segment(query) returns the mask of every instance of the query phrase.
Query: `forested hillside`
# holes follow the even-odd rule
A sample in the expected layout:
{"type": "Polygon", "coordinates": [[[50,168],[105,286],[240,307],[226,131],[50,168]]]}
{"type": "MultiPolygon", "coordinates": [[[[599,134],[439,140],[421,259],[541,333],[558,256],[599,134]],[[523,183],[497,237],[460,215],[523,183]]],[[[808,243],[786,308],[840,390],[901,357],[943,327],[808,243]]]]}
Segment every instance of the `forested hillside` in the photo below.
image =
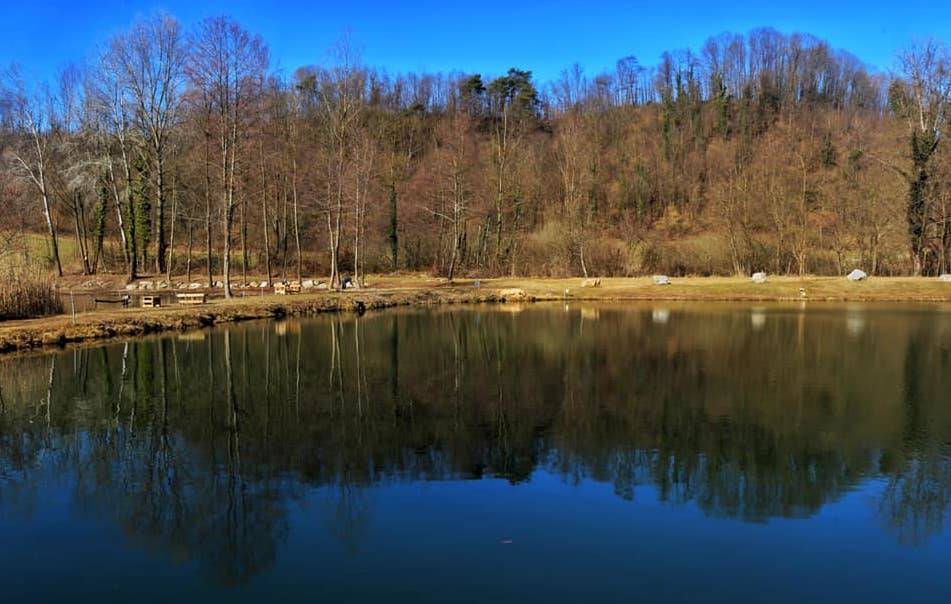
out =
{"type": "Polygon", "coordinates": [[[188,32],[172,16],[158,15],[135,23],[86,64],[65,68],[56,82],[42,83],[27,78],[29,58],[5,71],[0,99],[3,255],[23,257],[23,233],[44,234],[49,252],[30,259],[62,274],[58,238],[69,237],[77,249],[76,271],[183,274],[186,270],[235,283],[266,273],[277,278],[347,274],[418,269],[446,276],[538,275],[745,274],[752,272],[842,274],[857,266],[873,274],[934,274],[951,271],[951,157],[942,135],[951,102],[951,61],[941,43],[917,43],[896,59],[894,74],[871,71],[856,58],[806,34],[787,35],[768,29],[712,37],[698,49],[667,52],[656,63],[625,56],[610,73],[589,74],[570,66],[556,82],[537,82],[526,64],[499,74],[391,74],[364,64],[348,39],[336,45],[325,62],[286,73],[273,69],[266,41],[227,18],[209,18],[188,32]]]}

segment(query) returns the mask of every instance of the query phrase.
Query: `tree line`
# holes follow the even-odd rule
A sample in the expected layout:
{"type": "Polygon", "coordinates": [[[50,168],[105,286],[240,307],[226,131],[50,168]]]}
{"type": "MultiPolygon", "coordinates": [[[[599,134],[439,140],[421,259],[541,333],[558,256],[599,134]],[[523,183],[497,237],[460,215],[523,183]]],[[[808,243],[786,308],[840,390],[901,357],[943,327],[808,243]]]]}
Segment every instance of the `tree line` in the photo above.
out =
{"type": "Polygon", "coordinates": [[[951,100],[951,61],[940,42],[917,44],[898,57],[896,73],[874,73],[853,56],[807,34],[785,35],[769,28],[712,37],[700,49],[665,53],[653,67],[626,56],[613,71],[590,76],[574,65],[553,82],[539,83],[530,71],[513,67],[500,76],[467,73],[394,75],[364,65],[348,39],[336,43],[325,61],[286,73],[273,67],[265,41],[228,17],[207,18],[188,32],[172,15],[160,14],[140,20],[110,41],[88,64],[65,67],[53,83],[33,83],[15,65],[6,70],[0,90],[2,230],[46,233],[49,266],[60,275],[65,271],[59,241],[65,232],[75,241],[78,272],[122,272],[131,279],[143,274],[202,276],[211,285],[222,274],[226,293],[253,274],[282,279],[329,273],[331,286],[339,286],[345,271],[359,284],[367,272],[413,270],[443,275],[634,275],[656,270],[676,274],[748,274],[752,272],[841,274],[859,265],[872,274],[934,274],[951,271],[951,161],[942,139],[951,100]]]}

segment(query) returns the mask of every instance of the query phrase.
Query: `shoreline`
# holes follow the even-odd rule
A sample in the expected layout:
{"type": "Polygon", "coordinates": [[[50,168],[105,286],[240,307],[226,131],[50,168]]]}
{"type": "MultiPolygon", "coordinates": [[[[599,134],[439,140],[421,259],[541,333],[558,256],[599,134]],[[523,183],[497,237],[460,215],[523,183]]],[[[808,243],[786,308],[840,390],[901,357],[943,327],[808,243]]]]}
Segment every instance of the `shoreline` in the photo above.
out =
{"type": "Polygon", "coordinates": [[[583,279],[494,279],[478,281],[468,279],[449,284],[443,280],[418,278],[404,279],[382,277],[380,288],[346,291],[310,291],[290,296],[273,295],[238,297],[228,300],[213,300],[202,306],[174,306],[155,309],[136,308],[90,311],[76,314],[0,322],[0,355],[119,338],[126,338],[170,331],[184,332],[234,322],[292,316],[311,316],[331,312],[361,312],[392,307],[554,301],[589,302],[800,302],[951,303],[951,284],[922,278],[874,278],[866,282],[852,283],[840,278],[812,277],[803,278],[777,277],[764,284],[752,284],[747,279],[714,277],[673,279],[673,285],[654,285],[650,278],[603,278],[599,287],[582,287],[583,279]],[[806,298],[800,297],[800,288],[806,288],[806,298]]]}

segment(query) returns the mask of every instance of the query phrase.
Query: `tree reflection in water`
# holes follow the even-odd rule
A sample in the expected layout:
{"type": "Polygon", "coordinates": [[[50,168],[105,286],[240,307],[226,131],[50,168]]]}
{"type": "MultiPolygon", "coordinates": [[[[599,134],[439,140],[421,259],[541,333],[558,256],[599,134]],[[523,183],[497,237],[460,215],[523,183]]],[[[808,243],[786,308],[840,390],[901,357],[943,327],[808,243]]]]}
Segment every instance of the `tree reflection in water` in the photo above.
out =
{"type": "Polygon", "coordinates": [[[590,479],[612,483],[618,496],[635,501],[638,485],[652,485],[664,501],[695,504],[709,514],[759,522],[774,517],[807,517],[865,480],[884,481],[878,508],[884,525],[903,543],[918,543],[943,530],[951,498],[951,407],[944,403],[951,388],[951,316],[940,311],[780,307],[666,306],[661,323],[652,307],[580,309],[544,306],[513,314],[490,308],[395,312],[246,325],[202,333],[163,337],[2,361],[0,365],[0,509],[29,515],[42,482],[53,478],[71,484],[75,509],[120,524],[131,543],[180,561],[193,561],[219,584],[239,584],[272,565],[289,532],[288,509],[313,487],[321,487],[321,510],[312,510],[350,550],[357,551],[369,530],[372,506],[366,490],[381,482],[472,479],[490,475],[522,483],[540,468],[560,474],[568,484],[590,479]]]}

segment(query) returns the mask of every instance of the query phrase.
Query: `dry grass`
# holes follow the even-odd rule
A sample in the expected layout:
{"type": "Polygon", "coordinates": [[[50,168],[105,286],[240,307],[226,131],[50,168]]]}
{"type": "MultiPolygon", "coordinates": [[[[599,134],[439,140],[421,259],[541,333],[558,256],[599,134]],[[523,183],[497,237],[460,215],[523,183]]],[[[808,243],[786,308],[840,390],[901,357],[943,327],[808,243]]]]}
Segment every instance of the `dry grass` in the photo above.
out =
{"type": "Polygon", "coordinates": [[[808,300],[847,301],[904,301],[951,302],[951,283],[940,282],[935,278],[896,277],[892,278],[871,278],[863,282],[850,282],[842,277],[809,277],[804,278],[792,277],[770,277],[766,284],[754,284],[748,278],[707,277],[672,278],[672,284],[667,286],[654,285],[651,277],[631,278],[603,278],[599,288],[581,288],[582,279],[501,279],[482,282],[483,287],[520,287],[537,298],[563,298],[565,289],[569,290],[568,297],[574,299],[607,300],[667,300],[780,301],[801,299],[800,288],[804,289],[808,300]]]}
{"type": "Polygon", "coordinates": [[[19,274],[1,280],[8,286],[0,286],[0,320],[18,319],[49,316],[62,313],[63,309],[61,301],[53,285],[48,281],[41,281],[19,274]]]}

